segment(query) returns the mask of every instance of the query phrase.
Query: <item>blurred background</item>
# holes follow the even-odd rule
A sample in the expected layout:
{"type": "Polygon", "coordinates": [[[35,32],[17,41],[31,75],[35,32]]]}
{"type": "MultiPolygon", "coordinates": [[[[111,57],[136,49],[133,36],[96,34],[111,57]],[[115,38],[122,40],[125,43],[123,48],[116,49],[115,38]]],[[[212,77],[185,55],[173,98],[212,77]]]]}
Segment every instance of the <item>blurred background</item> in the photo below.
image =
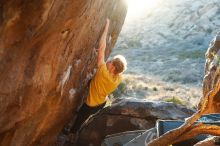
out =
{"type": "Polygon", "coordinates": [[[115,92],[110,96],[113,98],[122,97],[143,98],[141,99],[158,100],[172,102],[190,107],[196,107],[198,101],[202,94],[202,82],[204,73],[205,53],[207,50],[210,42],[219,30],[220,26],[220,5],[219,0],[152,0],[127,0],[128,6],[128,12],[124,26],[113,51],[111,57],[118,54],[124,55],[126,57],[128,64],[128,68],[124,76],[123,81],[115,92]]]}

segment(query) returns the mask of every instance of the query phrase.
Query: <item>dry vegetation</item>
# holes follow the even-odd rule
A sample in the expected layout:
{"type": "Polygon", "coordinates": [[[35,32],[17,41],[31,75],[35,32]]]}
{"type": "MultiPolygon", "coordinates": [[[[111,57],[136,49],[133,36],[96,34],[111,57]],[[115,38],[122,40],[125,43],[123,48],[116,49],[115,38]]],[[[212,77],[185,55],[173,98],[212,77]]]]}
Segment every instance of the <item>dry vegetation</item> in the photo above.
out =
{"type": "Polygon", "coordinates": [[[218,82],[213,90],[210,91],[205,97],[200,107],[197,112],[187,119],[183,125],[178,128],[168,132],[154,140],[147,144],[147,146],[167,146],[193,137],[199,134],[209,134],[213,135],[220,136],[220,126],[212,125],[205,125],[201,123],[195,124],[193,124],[201,115],[211,113],[219,113],[220,110],[218,98],[220,94],[220,82],[218,82]],[[213,106],[219,108],[215,108],[214,112],[213,110],[213,106]]]}

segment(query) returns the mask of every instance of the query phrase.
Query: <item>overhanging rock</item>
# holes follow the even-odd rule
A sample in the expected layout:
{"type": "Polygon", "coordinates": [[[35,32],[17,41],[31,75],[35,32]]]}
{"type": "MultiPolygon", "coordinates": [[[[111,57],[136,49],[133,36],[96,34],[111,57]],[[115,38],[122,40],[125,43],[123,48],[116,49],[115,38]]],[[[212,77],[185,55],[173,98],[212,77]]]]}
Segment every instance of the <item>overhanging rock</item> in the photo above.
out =
{"type": "Polygon", "coordinates": [[[58,133],[72,116],[72,111],[76,110],[83,98],[83,93],[88,82],[94,73],[96,62],[96,53],[94,47],[96,47],[99,38],[106,22],[106,18],[111,19],[106,54],[108,56],[115,43],[124,22],[127,8],[123,0],[57,0],[59,1],[51,0],[1,0],[0,5],[0,114],[0,145],[5,146],[13,146],[52,145],[58,133]]]}

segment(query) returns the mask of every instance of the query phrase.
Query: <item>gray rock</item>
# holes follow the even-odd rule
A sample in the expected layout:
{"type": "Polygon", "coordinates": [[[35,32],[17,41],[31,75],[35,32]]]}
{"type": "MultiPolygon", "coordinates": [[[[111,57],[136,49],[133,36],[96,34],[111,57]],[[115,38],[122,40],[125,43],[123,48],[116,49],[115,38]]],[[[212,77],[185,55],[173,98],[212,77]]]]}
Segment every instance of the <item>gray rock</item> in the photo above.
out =
{"type": "Polygon", "coordinates": [[[182,106],[175,105],[171,103],[163,102],[156,102],[138,99],[118,99],[110,106],[105,108],[101,111],[89,119],[87,122],[81,129],[77,143],[77,146],[92,146],[90,145],[96,146],[101,145],[102,140],[104,139],[106,135],[127,131],[149,129],[154,127],[157,119],[183,119],[191,115],[194,111],[186,108],[182,106]]]}

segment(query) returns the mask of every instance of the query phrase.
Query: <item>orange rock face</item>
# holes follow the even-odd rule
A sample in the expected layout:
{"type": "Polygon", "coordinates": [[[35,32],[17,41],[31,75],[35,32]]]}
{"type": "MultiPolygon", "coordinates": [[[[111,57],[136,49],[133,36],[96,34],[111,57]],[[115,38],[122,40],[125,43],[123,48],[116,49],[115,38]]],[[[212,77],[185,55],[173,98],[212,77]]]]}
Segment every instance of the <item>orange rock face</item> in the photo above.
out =
{"type": "Polygon", "coordinates": [[[67,0],[63,1],[45,0],[1,0],[0,5],[0,114],[0,145],[7,146],[52,145],[56,137],[59,132],[72,116],[72,111],[76,110],[83,98],[83,94],[88,83],[95,71],[96,63],[96,53],[94,47],[96,47],[100,36],[102,32],[107,18],[111,20],[106,53],[107,57],[115,43],[123,24],[127,9],[123,0],[67,0]]]}
{"type": "MultiPolygon", "coordinates": [[[[203,82],[203,93],[204,97],[202,98],[201,99],[200,103],[203,102],[205,96],[216,87],[220,86],[219,77],[220,69],[219,71],[220,59],[220,34],[219,32],[213,40],[212,40],[206,53],[205,74],[203,82]]],[[[207,109],[206,113],[220,113],[220,91],[216,91],[217,93],[214,99],[210,99],[209,105],[209,109],[207,109]]]]}

